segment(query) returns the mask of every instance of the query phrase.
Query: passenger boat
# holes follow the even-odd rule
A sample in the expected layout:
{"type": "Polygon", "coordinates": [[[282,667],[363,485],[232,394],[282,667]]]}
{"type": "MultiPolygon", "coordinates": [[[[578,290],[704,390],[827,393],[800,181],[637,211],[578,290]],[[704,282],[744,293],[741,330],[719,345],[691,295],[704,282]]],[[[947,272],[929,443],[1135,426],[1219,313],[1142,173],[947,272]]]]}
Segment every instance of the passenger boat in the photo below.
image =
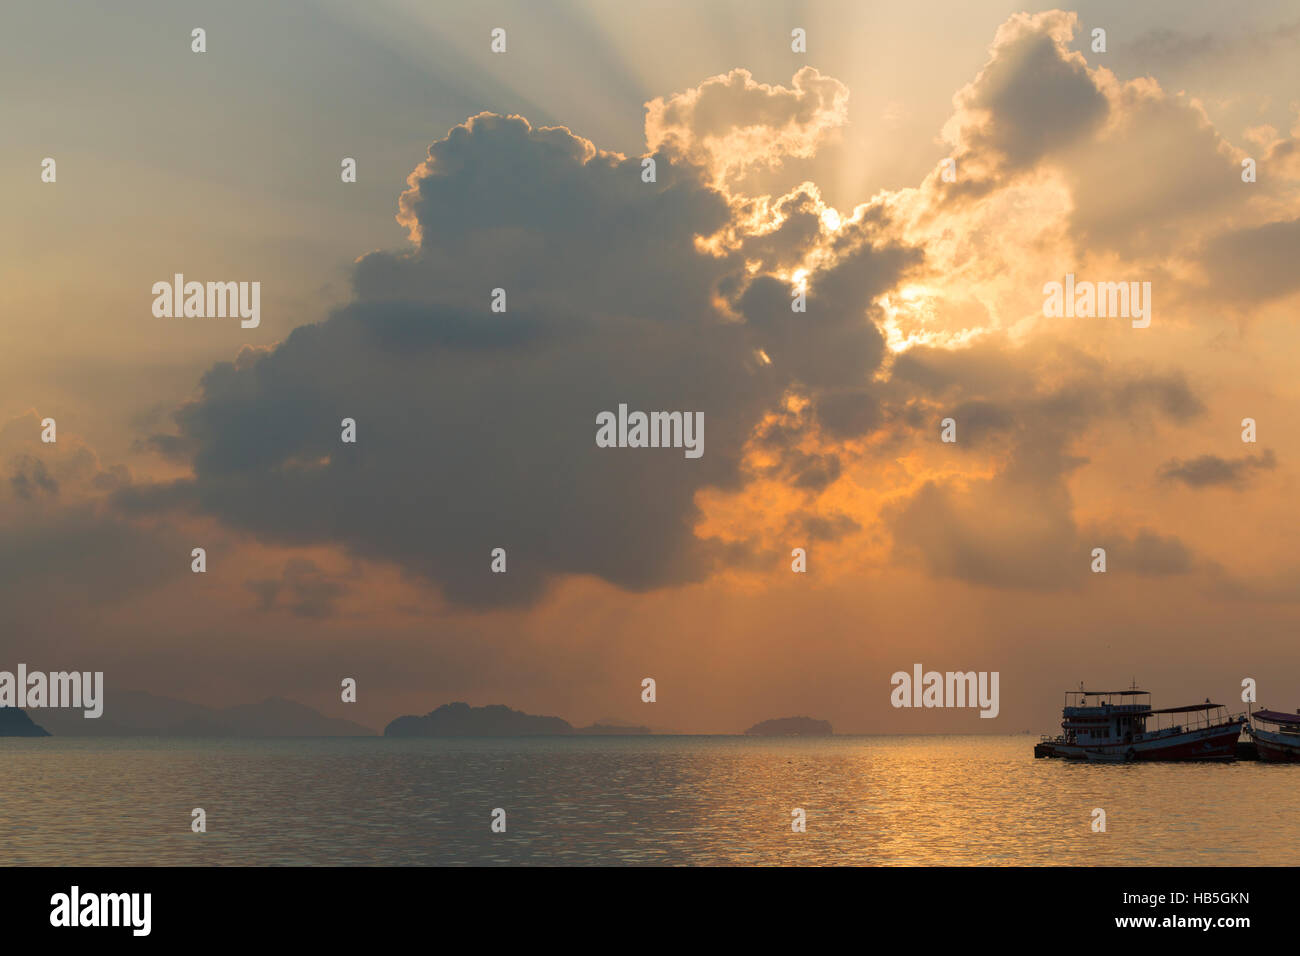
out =
{"type": "Polygon", "coordinates": [[[1256,746],[1259,760],[1269,762],[1300,762],[1300,713],[1292,714],[1261,709],[1251,714],[1251,725],[1248,731],[1256,746]]]}
{"type": "Polygon", "coordinates": [[[1067,693],[1063,710],[1062,733],[1054,737],[1043,736],[1033,750],[1035,757],[1050,757],[1097,762],[1209,760],[1228,761],[1236,759],[1236,744],[1247,720],[1244,715],[1228,715],[1225,706],[1211,702],[1171,708],[1153,709],[1150,703],[1150,693],[1134,687],[1124,691],[1098,692],[1082,690],[1067,693]]]}

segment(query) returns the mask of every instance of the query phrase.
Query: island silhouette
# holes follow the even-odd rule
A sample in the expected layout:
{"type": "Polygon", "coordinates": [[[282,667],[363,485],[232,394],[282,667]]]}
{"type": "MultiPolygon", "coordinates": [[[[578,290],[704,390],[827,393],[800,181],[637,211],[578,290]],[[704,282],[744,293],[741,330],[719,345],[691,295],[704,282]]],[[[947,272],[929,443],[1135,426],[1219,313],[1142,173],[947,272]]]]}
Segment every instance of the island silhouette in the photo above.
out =
{"type": "Polygon", "coordinates": [[[652,732],[647,727],[608,720],[577,729],[560,717],[533,715],[499,704],[474,707],[464,702],[453,702],[439,707],[424,716],[405,715],[397,718],[385,728],[383,735],[393,737],[417,737],[421,736],[444,737],[588,735],[638,735],[652,732]]]}
{"type": "Polygon", "coordinates": [[[789,717],[765,720],[752,726],[745,731],[745,735],[764,736],[833,736],[832,726],[829,721],[815,719],[804,716],[789,717]]]}
{"type": "Polygon", "coordinates": [[[50,736],[49,732],[31,720],[24,710],[13,707],[0,707],[0,736],[33,737],[43,737],[50,736]]]}
{"type": "MultiPolygon", "coordinates": [[[[37,724],[24,710],[12,707],[0,708],[0,736],[57,737],[301,737],[378,736],[373,729],[346,719],[326,716],[307,706],[277,696],[255,703],[216,708],[140,691],[117,691],[101,718],[87,719],[78,709],[46,709],[37,724]]],[[[629,736],[676,733],[608,717],[578,728],[562,717],[530,714],[499,703],[475,707],[463,701],[444,704],[423,715],[402,715],[389,722],[381,736],[390,737],[629,736]]],[[[748,736],[832,736],[831,723],[803,716],[764,720],[743,731],[748,736]]]]}

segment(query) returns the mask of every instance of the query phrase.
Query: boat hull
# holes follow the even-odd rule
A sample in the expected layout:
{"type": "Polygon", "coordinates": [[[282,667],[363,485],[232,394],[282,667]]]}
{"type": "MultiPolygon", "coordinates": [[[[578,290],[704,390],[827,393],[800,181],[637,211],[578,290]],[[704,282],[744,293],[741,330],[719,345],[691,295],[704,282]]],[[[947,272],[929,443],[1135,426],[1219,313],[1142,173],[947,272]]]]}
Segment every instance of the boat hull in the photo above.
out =
{"type": "Polygon", "coordinates": [[[1242,726],[1237,720],[1228,723],[1127,743],[1081,745],[1064,742],[1043,743],[1036,747],[1036,756],[1041,747],[1044,756],[1096,762],[1161,761],[1231,761],[1236,759],[1236,747],[1242,726]]]}
{"type": "Polygon", "coordinates": [[[1294,734],[1285,734],[1252,728],[1251,736],[1256,746],[1259,760],[1267,762],[1290,763],[1300,762],[1300,739],[1294,734]]]}

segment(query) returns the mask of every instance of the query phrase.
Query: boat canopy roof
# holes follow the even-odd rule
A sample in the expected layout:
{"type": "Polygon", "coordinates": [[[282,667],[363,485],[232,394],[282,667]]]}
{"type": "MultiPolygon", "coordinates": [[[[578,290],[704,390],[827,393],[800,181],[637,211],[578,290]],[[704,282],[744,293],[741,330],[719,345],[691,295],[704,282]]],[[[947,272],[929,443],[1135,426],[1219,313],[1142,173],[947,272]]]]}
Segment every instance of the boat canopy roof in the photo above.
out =
{"type": "MultiPolygon", "coordinates": [[[[1144,717],[1156,714],[1174,714],[1207,711],[1220,708],[1224,705],[1207,701],[1203,703],[1176,707],[1156,709],[1147,709],[1121,712],[1119,716],[1136,717],[1144,717]]],[[[1290,722],[1300,722],[1300,714],[1294,715],[1282,715],[1290,722]]],[[[1258,711],[1255,716],[1274,712],[1258,711]]],[[[1270,719],[1266,717],[1262,719],[1270,719]]]]}
{"type": "Polygon", "coordinates": [[[1147,712],[1151,714],[1172,713],[1184,713],[1201,711],[1205,711],[1222,707],[1223,705],[1207,701],[1203,703],[1170,708],[1154,709],[1147,712]]]}
{"type": "Polygon", "coordinates": [[[1149,694],[1148,691],[1133,689],[1127,690],[1101,692],[1095,691],[1080,691],[1072,692],[1088,696],[1132,696],[1149,694]]]}
{"type": "Polygon", "coordinates": [[[1254,718],[1273,723],[1300,723],[1300,714],[1273,711],[1269,710],[1259,710],[1250,715],[1254,718]]]}

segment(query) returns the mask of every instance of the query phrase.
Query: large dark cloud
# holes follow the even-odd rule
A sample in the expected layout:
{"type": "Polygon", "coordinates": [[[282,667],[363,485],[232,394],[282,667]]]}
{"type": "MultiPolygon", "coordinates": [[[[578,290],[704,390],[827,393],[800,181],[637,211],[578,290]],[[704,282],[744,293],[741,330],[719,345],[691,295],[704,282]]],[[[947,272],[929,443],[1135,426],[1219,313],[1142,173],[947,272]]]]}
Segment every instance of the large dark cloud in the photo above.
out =
{"type": "MultiPolygon", "coordinates": [[[[728,198],[710,186],[707,171],[659,157],[656,184],[642,182],[640,161],[604,153],[564,129],[533,129],[521,118],[480,115],[433,145],[401,201],[401,216],[416,244],[409,252],[369,254],[356,265],[354,301],[321,323],[298,328],[279,346],[216,365],[203,377],[200,397],[176,412],[176,433],[153,443],[192,461],[193,479],[123,491],[116,500],[134,513],[187,506],[276,544],[340,544],[355,555],[389,561],[439,585],[457,603],[485,606],[535,601],[556,574],[591,574],[633,590],[700,579],[716,553],[693,533],[698,489],[738,485],[743,447],[763,415],[795,382],[812,391],[862,385],[880,364],[884,343],[864,311],[920,254],[889,240],[880,215],[864,216],[844,229],[823,269],[810,279],[808,312],[792,313],[790,286],[772,277],[749,277],[740,253],[700,251],[695,239],[719,231],[731,215],[728,198]],[[679,449],[603,449],[595,447],[596,415],[623,403],[637,410],[703,411],[705,454],[692,461],[679,449]],[[491,574],[489,554],[497,546],[508,550],[507,574],[491,574]],[[358,443],[340,442],[340,420],[356,419],[358,443]],[[506,289],[508,312],[489,311],[490,292],[506,289]]],[[[831,479],[838,462],[828,459],[798,469],[799,481],[814,487],[831,479]]],[[[263,601],[276,598],[262,582],[263,601]]]]}
{"type": "MultiPolygon", "coordinates": [[[[462,308],[476,319],[485,311],[492,288],[506,288],[512,313],[530,316],[548,312],[545,329],[556,331],[594,316],[648,317],[662,324],[700,320],[709,316],[708,301],[720,273],[731,265],[697,253],[693,237],[714,233],[731,215],[724,196],[702,184],[699,170],[657,156],[656,183],[642,183],[641,161],[603,152],[563,128],[532,128],[523,118],[481,114],[433,144],[400,200],[400,218],[418,245],[408,253],[376,252],[362,258],[353,278],[357,303],[423,303],[462,308]]],[[[430,335],[450,335],[440,321],[430,335]]],[[[523,331],[517,319],[507,328],[523,331]]]]}

